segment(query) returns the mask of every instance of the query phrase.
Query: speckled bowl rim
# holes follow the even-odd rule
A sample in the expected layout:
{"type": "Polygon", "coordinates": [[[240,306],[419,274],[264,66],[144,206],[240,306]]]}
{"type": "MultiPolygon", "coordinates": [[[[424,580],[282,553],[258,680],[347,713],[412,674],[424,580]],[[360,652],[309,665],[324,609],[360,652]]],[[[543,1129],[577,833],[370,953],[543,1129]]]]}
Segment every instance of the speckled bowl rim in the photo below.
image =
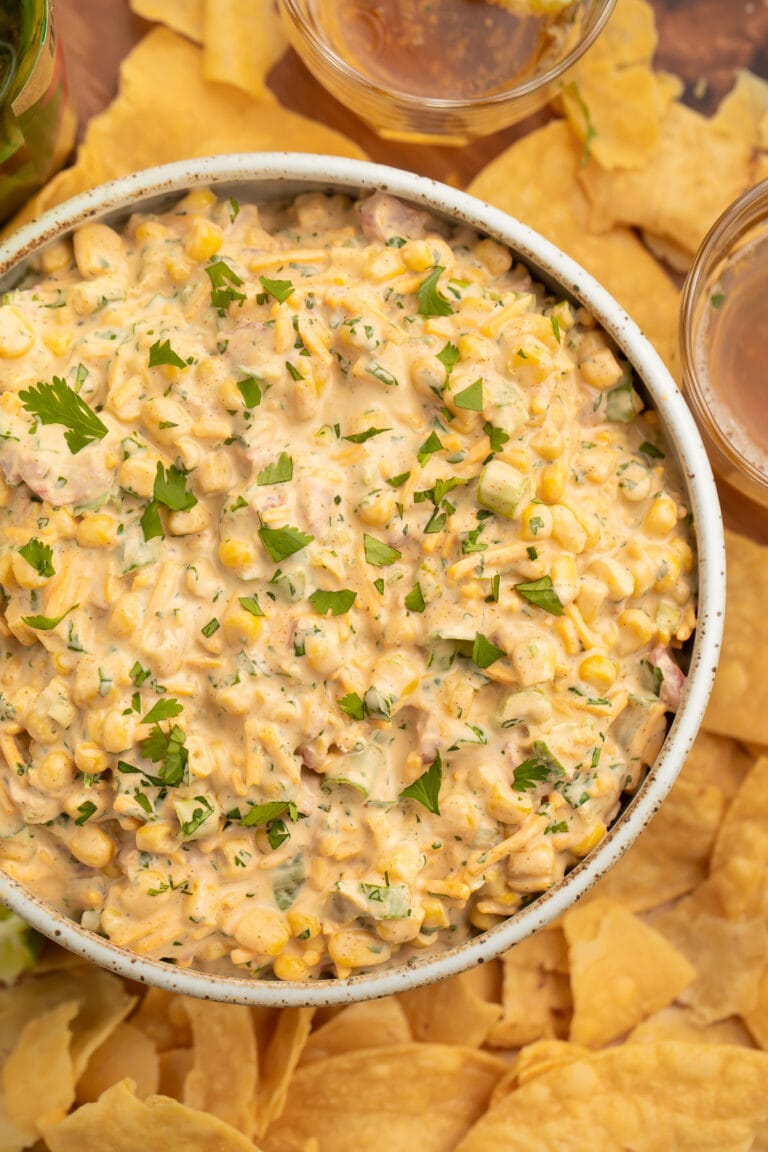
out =
{"type": "Polygon", "coordinates": [[[212,975],[139,956],[85,929],[44,903],[0,871],[0,900],[45,935],[76,954],[132,980],[201,998],[268,1006],[339,1005],[412,989],[453,975],[495,957],[558,917],[609,870],[653,817],[672,785],[697,734],[711,690],[722,638],[725,603],[725,555],[722,519],[712,472],[694,420],[666,367],[634,322],[601,285],[562,251],[521,222],[469,195],[415,174],[368,162],[315,155],[282,153],[246,153],[182,161],[129,175],[72,198],[21,228],[0,245],[0,288],[12,286],[30,256],[85,221],[105,217],[118,223],[136,209],[161,211],[188,187],[212,186],[218,193],[255,201],[296,195],[303,191],[338,190],[354,194],[379,189],[469,225],[509,246],[540,280],[586,305],[636,369],[661,419],[667,437],[677,455],[698,537],[699,618],[684,696],[660,754],[639,791],[599,845],[559,883],[501,924],[445,952],[425,953],[413,962],[344,979],[292,982],[212,975]]]}

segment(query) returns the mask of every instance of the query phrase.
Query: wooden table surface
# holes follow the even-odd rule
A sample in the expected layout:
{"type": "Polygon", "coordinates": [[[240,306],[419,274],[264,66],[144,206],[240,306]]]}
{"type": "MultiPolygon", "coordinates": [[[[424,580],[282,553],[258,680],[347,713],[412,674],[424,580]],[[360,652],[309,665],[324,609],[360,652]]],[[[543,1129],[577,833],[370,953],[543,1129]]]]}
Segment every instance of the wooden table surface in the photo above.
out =
{"type": "MultiPolygon", "coordinates": [[[[685,102],[708,115],[733,83],[736,68],[747,68],[768,79],[768,3],[764,0],[651,0],[656,12],[659,37],[656,67],[674,72],[685,82],[685,102]]],[[[374,161],[391,164],[458,185],[465,184],[491,159],[516,139],[549,117],[545,110],[518,125],[460,149],[383,141],[318,85],[291,49],[273,70],[269,83],[284,105],[324,122],[356,140],[374,161]]],[[[108,104],[116,92],[120,61],[150,26],[130,12],[127,0],[55,0],[58,28],[67,61],[71,95],[83,129],[89,118],[108,104]]],[[[726,525],[768,543],[768,509],[762,509],[721,483],[720,490],[726,525]]]]}

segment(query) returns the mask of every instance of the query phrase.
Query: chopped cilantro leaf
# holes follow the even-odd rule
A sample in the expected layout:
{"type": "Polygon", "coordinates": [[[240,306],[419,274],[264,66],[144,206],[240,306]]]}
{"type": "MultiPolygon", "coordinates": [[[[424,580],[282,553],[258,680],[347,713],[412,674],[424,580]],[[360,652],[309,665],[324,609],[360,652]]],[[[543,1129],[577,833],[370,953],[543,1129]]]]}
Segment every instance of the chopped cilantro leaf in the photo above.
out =
{"type": "Polygon", "coordinates": [[[287,526],[280,528],[274,528],[264,525],[257,531],[262,544],[272,560],[277,563],[302,550],[314,540],[313,536],[302,532],[298,528],[287,526]]]}
{"type": "Polygon", "coordinates": [[[426,316],[443,316],[452,315],[454,310],[450,303],[439,294],[437,285],[441,274],[445,271],[444,267],[438,265],[433,268],[421,283],[417,292],[419,314],[426,316]]]}
{"type": "Polygon", "coordinates": [[[211,302],[214,307],[225,309],[234,302],[240,302],[241,306],[246,297],[245,293],[235,290],[243,285],[243,281],[224,260],[218,258],[211,261],[205,269],[211,283],[211,302]]]}
{"type": "Polygon", "coordinates": [[[263,617],[264,613],[261,609],[258,600],[256,596],[238,597],[238,602],[245,611],[256,617],[263,617]]]}
{"type": "Polygon", "coordinates": [[[449,341],[437,355],[437,359],[445,366],[448,377],[460,357],[460,353],[458,347],[449,341]]]}
{"type": "Polygon", "coordinates": [[[56,617],[47,617],[43,615],[22,616],[22,621],[30,627],[37,630],[46,631],[54,629],[63,619],[77,608],[80,604],[74,604],[67,609],[64,613],[56,617]]]}
{"type": "Polygon", "coordinates": [[[97,810],[97,805],[91,801],[86,801],[78,806],[77,810],[79,815],[75,820],[76,825],[81,826],[87,822],[95,813],[97,810]]]}
{"type": "Polygon", "coordinates": [[[269,279],[261,275],[259,279],[263,289],[274,299],[280,303],[284,302],[294,293],[295,289],[293,284],[290,280],[274,279],[269,279]]]}
{"type": "Polygon", "coordinates": [[[277,460],[260,471],[257,476],[257,485],[261,486],[281,484],[290,481],[293,476],[293,459],[283,450],[277,460]]]}
{"type": "Polygon", "coordinates": [[[342,439],[349,442],[358,444],[363,443],[372,438],[384,432],[390,431],[390,428],[383,428],[371,427],[364,431],[344,436],[343,435],[342,439]]]}
{"type": "Polygon", "coordinates": [[[153,367],[167,365],[183,369],[187,367],[186,363],[171,347],[169,338],[164,341],[157,341],[150,346],[149,353],[149,367],[153,367]]]}
{"type": "Polygon", "coordinates": [[[419,583],[417,582],[405,598],[405,606],[408,611],[419,613],[423,612],[426,606],[422,591],[419,583]]]}
{"type": "Polygon", "coordinates": [[[454,394],[453,401],[457,408],[478,412],[482,411],[483,403],[483,390],[482,379],[479,378],[461,392],[454,394]]]}
{"type": "Polygon", "coordinates": [[[157,723],[161,720],[178,716],[183,710],[183,705],[178,702],[175,698],[160,699],[142,719],[141,722],[151,724],[157,723]]]}
{"type": "Polygon", "coordinates": [[[310,595],[309,600],[313,608],[319,615],[324,616],[329,612],[334,616],[342,615],[349,611],[356,599],[356,592],[346,589],[339,591],[328,591],[319,589],[310,595]]]}
{"type": "Polygon", "coordinates": [[[72,454],[76,454],[92,442],[103,438],[108,432],[107,427],[83,399],[61,377],[53,376],[53,383],[38,382],[36,386],[19,391],[19,397],[25,410],[31,413],[44,425],[60,424],[65,427],[64,438],[72,454]]]}
{"type": "Polygon", "coordinates": [[[53,564],[53,555],[52,548],[33,536],[27,543],[18,548],[18,552],[41,577],[49,578],[55,575],[55,570],[53,564]]]}
{"type": "Polygon", "coordinates": [[[214,616],[201,630],[202,634],[207,638],[208,638],[215,634],[220,628],[220,623],[214,616]]]}
{"type": "MultiPolygon", "coordinates": [[[[161,537],[165,535],[161,519],[159,513],[159,506],[156,500],[152,500],[145,508],[140,519],[140,523],[145,541],[149,541],[154,538],[161,537]]],[[[157,467],[162,467],[159,463],[157,467]]]]}
{"type": "Polygon", "coordinates": [[[509,441],[510,437],[508,433],[501,429],[496,427],[489,422],[483,423],[483,430],[489,436],[491,452],[497,453],[501,451],[505,444],[509,441]]]}
{"type": "Polygon", "coordinates": [[[261,403],[262,395],[259,381],[253,375],[242,379],[236,382],[236,386],[242,397],[246,408],[250,410],[256,407],[261,403]]]}
{"type": "Polygon", "coordinates": [[[365,533],[363,537],[364,545],[365,557],[368,563],[377,566],[388,566],[392,564],[401,557],[401,552],[365,533]]]}
{"type": "Polygon", "coordinates": [[[187,489],[185,473],[172,464],[167,470],[158,460],[153,493],[156,502],[173,511],[183,511],[191,509],[198,503],[197,497],[187,489]]]}
{"type": "Polygon", "coordinates": [[[474,664],[479,668],[484,669],[489,667],[494,663],[505,655],[504,651],[493,644],[481,633],[477,633],[473,643],[471,658],[474,664]]]}
{"type": "Polygon", "coordinates": [[[549,574],[534,581],[518,583],[512,586],[529,603],[546,611],[555,616],[564,616],[565,609],[554,588],[551,578],[549,574]]]}
{"type": "Polygon", "coordinates": [[[350,693],[339,699],[338,703],[341,710],[354,719],[359,720],[364,720],[365,708],[363,700],[355,693],[350,693]]]}
{"type": "Polygon", "coordinates": [[[440,815],[439,802],[439,796],[443,774],[443,769],[441,756],[438,752],[434,761],[426,771],[410,785],[400,792],[399,799],[413,799],[420,803],[431,813],[440,815]]]}
{"type": "Polygon", "coordinates": [[[385,483],[396,489],[404,485],[410,477],[411,473],[408,471],[387,479],[385,483]]]}
{"type": "Polygon", "coordinates": [[[443,445],[435,431],[432,431],[426,441],[422,444],[417,453],[417,459],[420,465],[424,466],[430,458],[432,454],[443,449],[443,445]]]}
{"type": "Polygon", "coordinates": [[[286,361],[285,366],[289,374],[295,382],[306,379],[301,373],[290,361],[286,361]]]}

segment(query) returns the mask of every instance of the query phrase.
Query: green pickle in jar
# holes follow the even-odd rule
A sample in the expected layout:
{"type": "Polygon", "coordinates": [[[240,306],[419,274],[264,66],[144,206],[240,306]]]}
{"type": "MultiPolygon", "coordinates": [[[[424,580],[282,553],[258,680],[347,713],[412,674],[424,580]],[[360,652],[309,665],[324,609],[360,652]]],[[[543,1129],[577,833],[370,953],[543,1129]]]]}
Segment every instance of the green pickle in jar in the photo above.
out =
{"type": "Polygon", "coordinates": [[[2,127],[0,131],[0,218],[7,218],[63,164],[74,142],[75,118],[69,106],[63,56],[55,34],[50,0],[0,0],[0,110],[2,114],[2,127]]]}

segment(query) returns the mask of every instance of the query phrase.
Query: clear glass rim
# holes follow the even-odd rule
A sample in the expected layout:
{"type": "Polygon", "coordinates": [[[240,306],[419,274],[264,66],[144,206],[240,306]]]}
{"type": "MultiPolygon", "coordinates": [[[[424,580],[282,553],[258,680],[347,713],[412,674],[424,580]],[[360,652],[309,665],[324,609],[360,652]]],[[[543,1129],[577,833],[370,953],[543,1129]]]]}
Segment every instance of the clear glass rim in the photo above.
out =
{"type": "Polygon", "coordinates": [[[437,112],[457,112],[490,109],[535,93],[563,75],[592,45],[604,27],[613,11],[618,0],[586,0],[593,9],[598,9],[591,26],[566,55],[554,63],[551,67],[522,84],[488,96],[470,97],[459,99],[418,96],[399,90],[385,88],[354,68],[325,41],[318,37],[301,12],[297,0],[279,0],[279,5],[286,18],[311,47],[333,70],[337,76],[382,98],[396,101],[402,106],[437,112]]]}
{"type": "Polygon", "coordinates": [[[740,452],[722,432],[715,418],[696,367],[697,310],[711,273],[746,232],[763,220],[768,226],[768,178],[750,189],[730,205],[713,224],[700,246],[682,289],[679,325],[679,344],[685,395],[692,409],[723,456],[759,488],[768,490],[768,471],[762,471],[740,452]]]}

